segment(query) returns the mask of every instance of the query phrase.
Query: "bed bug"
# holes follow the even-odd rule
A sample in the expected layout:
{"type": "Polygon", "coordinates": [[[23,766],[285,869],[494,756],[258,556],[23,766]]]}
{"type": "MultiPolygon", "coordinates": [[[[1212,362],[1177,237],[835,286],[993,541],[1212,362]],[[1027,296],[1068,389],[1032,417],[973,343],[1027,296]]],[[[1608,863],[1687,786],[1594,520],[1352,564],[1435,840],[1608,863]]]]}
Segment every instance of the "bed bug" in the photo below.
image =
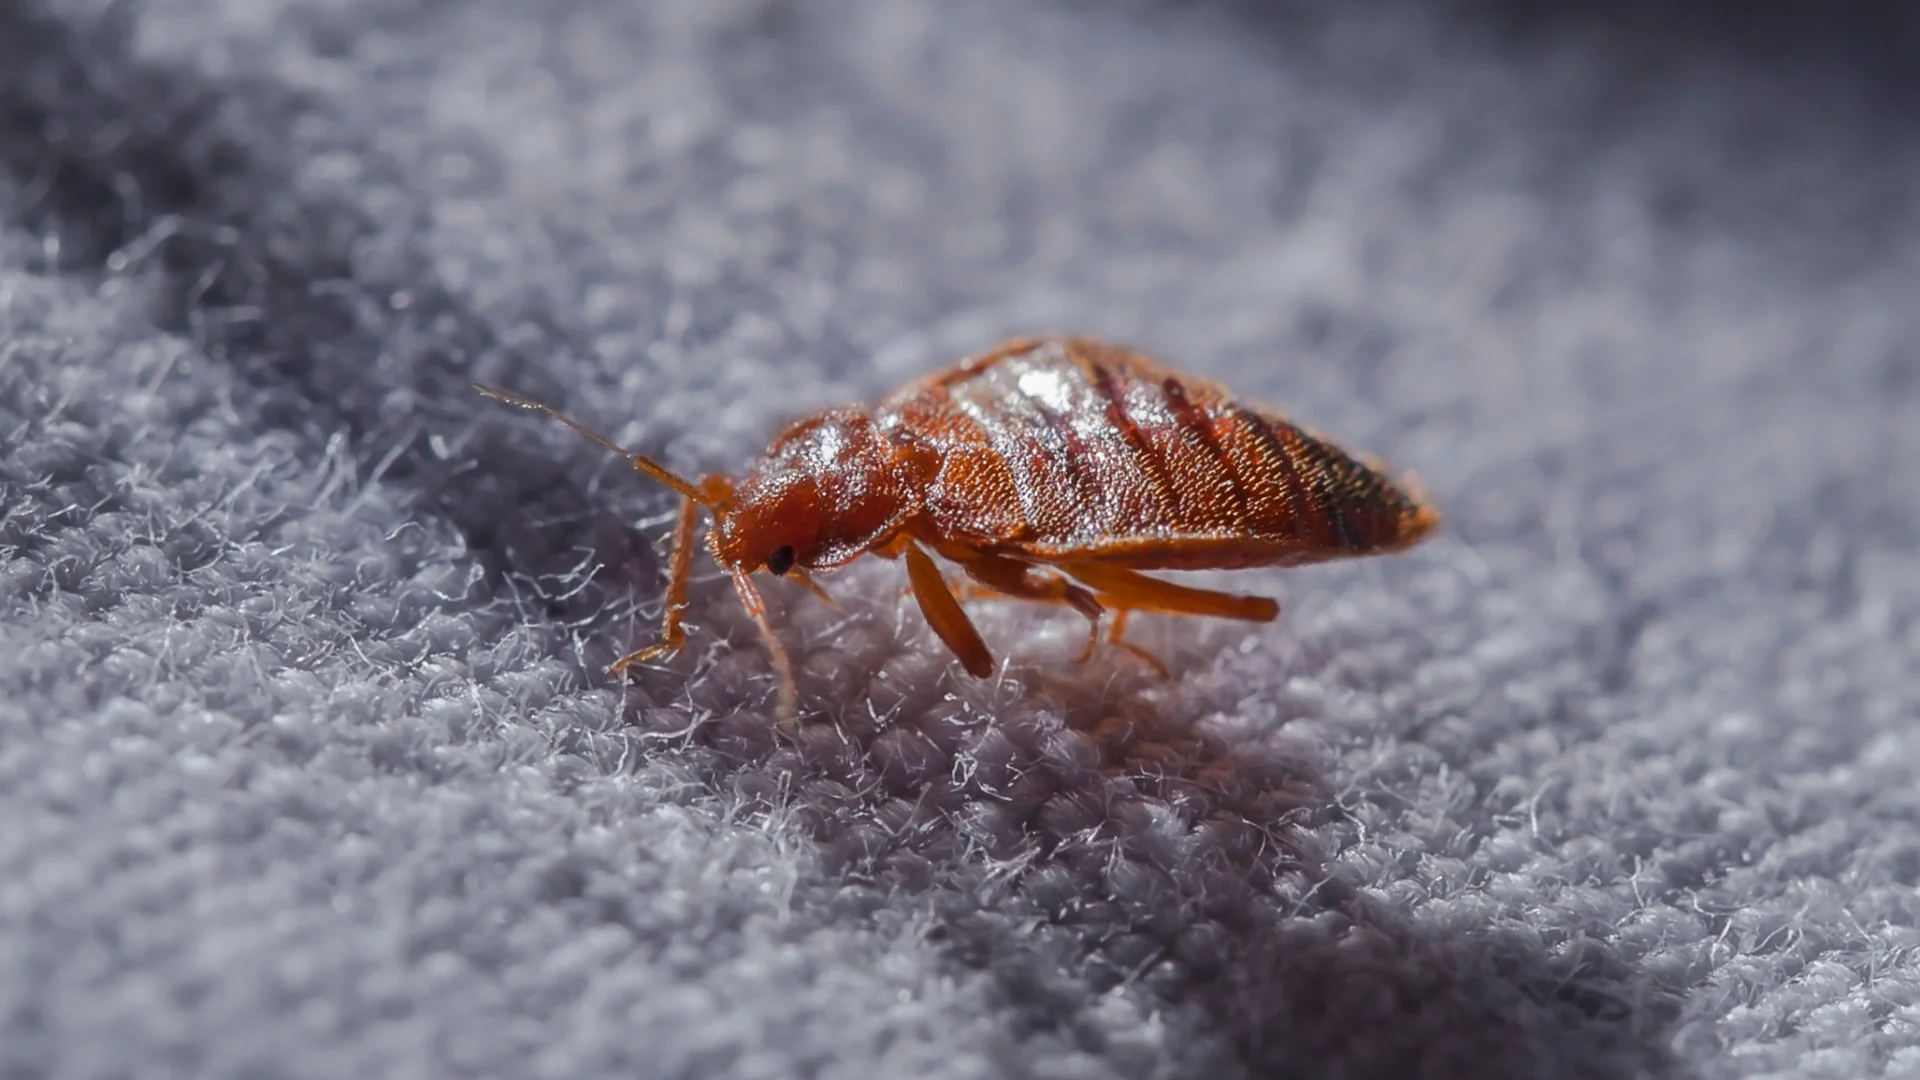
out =
{"type": "Polygon", "coordinates": [[[1126,348],[1081,336],[1017,339],[898,390],[872,408],[832,408],[791,424],[741,476],[707,475],[695,483],[601,435],[550,405],[485,385],[478,389],[502,403],[545,412],[680,494],[681,504],[673,536],[660,641],[617,660],[611,673],[678,651],[698,510],[713,516],[706,543],[764,638],[780,683],[781,718],[789,726],[797,714],[797,689],[791,665],[751,575],[759,570],[791,579],[826,599],[812,576],[868,554],[904,561],[912,593],[931,628],[975,678],[992,674],[993,656],[929,552],[950,561],[971,581],[966,592],[1067,605],[1091,622],[1083,660],[1097,647],[1106,614],[1106,641],[1160,663],[1122,640],[1127,616],[1137,611],[1267,622],[1280,614],[1276,600],[1180,585],[1142,571],[1215,570],[1297,565],[1405,550],[1438,528],[1439,515],[1413,485],[1211,382],[1180,373],[1126,348]]]}

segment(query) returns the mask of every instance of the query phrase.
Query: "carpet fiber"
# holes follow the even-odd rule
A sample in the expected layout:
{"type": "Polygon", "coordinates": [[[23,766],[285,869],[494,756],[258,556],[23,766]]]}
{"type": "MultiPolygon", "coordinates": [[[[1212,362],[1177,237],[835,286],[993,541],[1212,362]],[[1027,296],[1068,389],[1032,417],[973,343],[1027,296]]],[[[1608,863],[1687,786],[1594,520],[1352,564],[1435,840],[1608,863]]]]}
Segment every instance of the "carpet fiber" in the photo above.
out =
{"type": "Polygon", "coordinates": [[[9,1077],[1585,1077],[1920,1076],[1920,207],[1911,21],[1876,5],[1041,3],[916,0],[159,0],[0,2],[0,980],[0,1074],[9,1077]],[[827,579],[837,611],[772,581],[773,616],[799,667],[805,719],[797,741],[777,739],[766,655],[712,563],[698,565],[685,653],[616,681],[601,666],[656,633],[671,497],[552,423],[480,400],[474,378],[548,398],[688,472],[739,468],[783,421],[826,404],[866,400],[1011,334],[1082,331],[1136,345],[1422,476],[1448,520],[1443,536],[1403,557],[1232,578],[1286,605],[1271,626],[1138,618],[1131,635],[1174,669],[1165,683],[1114,649],[1076,666],[1083,621],[1023,604],[974,604],[1001,674],[967,678],[901,596],[902,568],[873,559],[827,579]]]}

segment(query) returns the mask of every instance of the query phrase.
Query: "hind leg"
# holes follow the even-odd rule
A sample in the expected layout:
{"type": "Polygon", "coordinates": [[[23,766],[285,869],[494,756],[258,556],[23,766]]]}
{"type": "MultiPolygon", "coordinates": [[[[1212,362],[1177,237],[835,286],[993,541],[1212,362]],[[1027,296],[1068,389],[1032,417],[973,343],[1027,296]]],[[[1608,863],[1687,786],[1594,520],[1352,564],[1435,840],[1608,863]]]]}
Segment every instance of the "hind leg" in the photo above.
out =
{"type": "Polygon", "coordinates": [[[1267,623],[1277,618],[1281,606],[1271,598],[1227,593],[1190,587],[1151,577],[1133,570],[1092,562],[1066,562],[1059,565],[1064,572],[1094,590],[1101,601],[1116,608],[1173,614],[1214,617],[1267,623]]]}
{"type": "Polygon", "coordinates": [[[1113,605],[1117,607],[1114,619],[1108,628],[1107,639],[1108,643],[1129,653],[1154,670],[1157,675],[1163,680],[1171,678],[1171,671],[1160,658],[1145,648],[1123,640],[1130,609],[1113,605]]]}
{"type": "Polygon", "coordinates": [[[1279,603],[1269,598],[1198,589],[1154,578],[1129,569],[1096,563],[1062,563],[1063,571],[1094,590],[1099,602],[1117,612],[1107,640],[1135,655],[1166,677],[1169,673],[1164,663],[1147,651],[1122,640],[1127,616],[1135,610],[1169,614],[1216,617],[1258,622],[1270,622],[1279,615],[1279,603]]]}

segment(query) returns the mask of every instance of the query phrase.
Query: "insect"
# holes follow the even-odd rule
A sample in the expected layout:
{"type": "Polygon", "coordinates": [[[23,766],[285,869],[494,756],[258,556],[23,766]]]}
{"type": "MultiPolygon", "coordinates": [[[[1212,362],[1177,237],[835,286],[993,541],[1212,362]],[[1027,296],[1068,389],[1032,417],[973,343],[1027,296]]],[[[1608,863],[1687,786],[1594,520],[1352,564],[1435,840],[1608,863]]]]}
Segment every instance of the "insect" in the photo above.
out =
{"type": "Polygon", "coordinates": [[[741,476],[708,475],[693,483],[640,453],[627,450],[550,405],[493,387],[477,387],[499,402],[546,413],[680,494],[660,640],[613,663],[610,673],[678,651],[698,510],[714,518],[705,539],[765,641],[780,683],[781,722],[790,727],[797,713],[797,688],[790,663],[751,575],[758,570],[793,579],[826,600],[811,572],[835,569],[867,553],[904,561],[912,593],[931,628],[974,677],[990,676],[994,658],[929,551],[955,564],[971,582],[967,592],[1067,605],[1091,622],[1083,660],[1095,651],[1107,613],[1105,639],[1164,670],[1157,660],[1121,640],[1129,613],[1139,611],[1267,622],[1281,610],[1274,599],[1189,587],[1142,572],[1297,565],[1405,550],[1437,529],[1439,516],[1417,489],[1262,407],[1122,347],[1082,336],[1018,339],[905,387],[872,408],[833,408],[791,424],[741,476]]]}

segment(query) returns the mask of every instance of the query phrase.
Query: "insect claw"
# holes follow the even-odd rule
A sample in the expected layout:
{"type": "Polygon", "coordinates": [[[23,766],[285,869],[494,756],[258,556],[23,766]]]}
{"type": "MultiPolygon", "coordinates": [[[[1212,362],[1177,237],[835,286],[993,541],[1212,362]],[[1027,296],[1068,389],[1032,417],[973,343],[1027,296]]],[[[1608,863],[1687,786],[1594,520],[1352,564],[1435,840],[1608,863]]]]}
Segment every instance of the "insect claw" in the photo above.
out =
{"type": "Polygon", "coordinates": [[[1083,649],[1077,658],[1076,663],[1083,664],[1088,663],[1094,655],[1099,641],[1100,633],[1100,622],[1097,616],[1090,619],[1089,634],[1083,649]]]}
{"type": "Polygon", "coordinates": [[[670,656],[679,651],[683,644],[679,642],[662,642],[629,654],[615,661],[607,670],[610,675],[619,675],[631,666],[647,663],[655,659],[670,656]]]}

